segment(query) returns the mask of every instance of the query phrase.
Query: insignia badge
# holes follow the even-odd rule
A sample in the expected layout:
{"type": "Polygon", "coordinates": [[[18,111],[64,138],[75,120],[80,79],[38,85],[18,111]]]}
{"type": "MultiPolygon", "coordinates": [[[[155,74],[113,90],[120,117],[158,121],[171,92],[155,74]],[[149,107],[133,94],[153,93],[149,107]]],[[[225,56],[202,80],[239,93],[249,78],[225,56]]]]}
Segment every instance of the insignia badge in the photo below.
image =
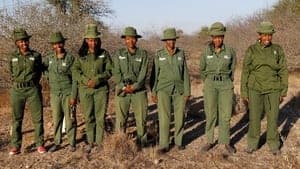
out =
{"type": "Polygon", "coordinates": [[[100,55],[99,58],[105,58],[105,55],[100,55]]]}
{"type": "Polygon", "coordinates": [[[178,57],[179,62],[181,59],[182,61],[182,57],[178,57]]]}
{"type": "Polygon", "coordinates": [[[135,61],[140,62],[143,60],[140,58],[136,58],[135,61]]]}
{"type": "Polygon", "coordinates": [[[226,59],[230,59],[230,56],[226,55],[224,55],[225,60],[226,59]]]}
{"type": "Polygon", "coordinates": [[[64,62],[62,62],[62,66],[66,66],[67,64],[64,62]]]}
{"type": "Polygon", "coordinates": [[[29,60],[34,61],[36,59],[33,57],[29,57],[29,60]]]}
{"type": "Polygon", "coordinates": [[[159,57],[159,61],[163,61],[167,59],[165,57],[161,57],[160,59],[159,57]]]}
{"type": "Polygon", "coordinates": [[[277,55],[277,51],[275,50],[273,51],[274,55],[277,55]]]}
{"type": "Polygon", "coordinates": [[[18,58],[12,58],[12,62],[17,62],[18,60],[18,58]]]}
{"type": "Polygon", "coordinates": [[[50,59],[49,64],[52,64],[52,61],[50,59]]]}
{"type": "Polygon", "coordinates": [[[120,56],[119,55],[119,59],[126,59],[126,57],[120,56]]]}
{"type": "Polygon", "coordinates": [[[207,59],[209,59],[213,58],[213,55],[209,55],[208,54],[207,59]]]}

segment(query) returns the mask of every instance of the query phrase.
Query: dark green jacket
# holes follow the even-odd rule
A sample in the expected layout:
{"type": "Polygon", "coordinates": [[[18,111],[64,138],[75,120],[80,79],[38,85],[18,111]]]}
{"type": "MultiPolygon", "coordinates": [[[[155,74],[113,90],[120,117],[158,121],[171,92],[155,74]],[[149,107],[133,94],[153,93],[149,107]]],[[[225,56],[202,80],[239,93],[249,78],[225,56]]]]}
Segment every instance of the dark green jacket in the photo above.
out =
{"type": "Polygon", "coordinates": [[[9,60],[8,58],[9,64],[9,70],[11,74],[13,83],[18,83],[31,82],[31,81],[38,85],[42,74],[42,67],[43,69],[41,54],[35,51],[31,50],[29,50],[25,56],[25,57],[21,55],[18,49],[9,55],[9,60]]]}
{"type": "Polygon", "coordinates": [[[166,48],[157,51],[154,61],[151,77],[151,84],[153,84],[152,89],[152,95],[156,95],[159,90],[164,91],[170,94],[171,94],[174,89],[181,94],[185,96],[190,96],[191,94],[190,83],[190,79],[186,62],[186,60],[184,52],[182,49],[176,48],[175,51],[174,55],[171,56],[168,52],[166,48]]]}
{"type": "Polygon", "coordinates": [[[72,68],[75,59],[71,54],[67,53],[65,54],[63,58],[57,58],[55,52],[51,52],[44,58],[43,63],[45,70],[45,74],[49,81],[51,94],[52,93],[57,95],[62,94],[71,94],[72,99],[73,98],[77,98],[77,81],[73,78],[72,77],[71,66],[72,68]]]}
{"type": "Polygon", "coordinates": [[[100,54],[96,56],[93,54],[89,54],[86,56],[81,57],[81,56],[76,58],[75,61],[74,65],[72,68],[73,77],[78,81],[80,89],[81,88],[88,89],[88,88],[87,84],[89,80],[91,80],[95,81],[96,85],[95,89],[104,90],[108,90],[108,79],[113,75],[111,74],[112,68],[112,64],[111,59],[109,54],[106,50],[102,49],[101,50],[100,54]]]}
{"type": "Polygon", "coordinates": [[[122,48],[118,50],[117,50],[113,58],[114,67],[113,71],[114,77],[114,79],[116,83],[116,90],[120,90],[125,86],[124,81],[127,79],[131,80],[133,84],[133,88],[137,91],[139,91],[146,90],[145,83],[148,67],[148,55],[146,50],[139,48],[137,48],[134,54],[130,54],[127,48],[122,48]]]}
{"type": "Polygon", "coordinates": [[[223,75],[228,77],[232,79],[233,81],[234,76],[234,72],[236,64],[236,54],[233,48],[227,46],[227,45],[223,44],[219,53],[216,53],[212,44],[211,44],[206,48],[205,48],[201,55],[200,62],[200,78],[204,81],[208,76],[219,75],[223,75]]]}
{"type": "Polygon", "coordinates": [[[248,93],[249,89],[257,90],[263,94],[272,92],[276,91],[280,91],[282,96],[286,96],[288,87],[288,73],[285,55],[283,50],[280,46],[276,44],[272,44],[266,47],[262,46],[258,41],[247,49],[243,63],[242,73],[241,78],[241,97],[248,97],[248,93]]]}

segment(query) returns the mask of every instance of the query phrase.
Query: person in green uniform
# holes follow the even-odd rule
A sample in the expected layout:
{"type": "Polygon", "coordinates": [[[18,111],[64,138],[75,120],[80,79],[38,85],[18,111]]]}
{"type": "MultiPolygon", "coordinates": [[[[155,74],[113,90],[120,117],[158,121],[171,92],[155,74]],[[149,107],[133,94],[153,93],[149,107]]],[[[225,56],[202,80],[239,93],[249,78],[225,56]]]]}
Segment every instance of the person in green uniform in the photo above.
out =
{"type": "Polygon", "coordinates": [[[147,139],[146,130],[147,100],[147,92],[146,88],[145,83],[148,67],[148,56],[147,51],[136,46],[138,39],[143,36],[138,35],[136,29],[133,27],[126,27],[121,37],[124,41],[126,47],[121,49],[117,50],[113,58],[114,66],[113,73],[116,86],[115,108],[116,112],[116,130],[121,130],[122,132],[126,130],[126,122],[128,117],[130,106],[131,104],[134,114],[136,123],[137,131],[137,139],[136,139],[138,147],[142,148],[146,143],[147,139]]]}
{"type": "Polygon", "coordinates": [[[52,46],[53,51],[49,53],[46,57],[43,62],[45,69],[46,75],[49,81],[50,89],[50,100],[53,118],[54,124],[54,144],[49,150],[49,152],[54,152],[60,148],[62,133],[62,129],[64,118],[65,116],[66,127],[66,131],[70,147],[69,151],[74,152],[76,149],[75,143],[76,135],[76,115],[71,110],[76,107],[77,89],[77,83],[72,76],[71,68],[74,62],[75,58],[68,52],[64,48],[66,39],[61,32],[53,32],[50,37],[50,42],[52,46]]]}
{"type": "Polygon", "coordinates": [[[204,84],[204,109],[206,117],[206,124],[205,133],[207,138],[207,142],[201,149],[202,152],[206,152],[213,148],[214,144],[214,131],[217,120],[219,127],[219,132],[218,143],[222,145],[225,150],[230,153],[234,153],[236,151],[230,144],[230,121],[232,112],[233,98],[233,87],[234,72],[236,64],[236,54],[233,48],[228,46],[223,43],[226,30],[226,27],[220,22],[216,22],[211,25],[209,32],[211,37],[211,41],[208,45],[202,52],[200,60],[200,77],[204,84]]]}
{"type": "Polygon", "coordinates": [[[161,154],[168,152],[170,147],[170,141],[169,134],[170,130],[171,114],[172,107],[174,111],[175,130],[174,133],[175,143],[178,150],[186,149],[182,142],[183,138],[185,113],[184,112],[187,100],[188,100],[191,94],[190,85],[190,79],[186,62],[185,51],[175,46],[176,44],[176,39],[179,38],[176,33],[175,28],[168,28],[163,31],[163,37],[160,39],[165,42],[165,47],[157,51],[154,60],[151,77],[152,101],[158,105],[159,131],[159,146],[158,153],[161,154]]]}
{"type": "Polygon", "coordinates": [[[37,147],[37,151],[40,153],[45,153],[46,151],[44,144],[43,112],[42,103],[41,87],[39,83],[42,73],[42,61],[41,54],[29,48],[29,40],[31,36],[22,28],[15,28],[13,32],[13,38],[15,42],[17,49],[9,55],[8,62],[9,60],[9,70],[11,74],[12,82],[12,87],[10,91],[12,111],[12,136],[11,145],[12,147],[9,152],[10,155],[15,155],[20,153],[21,146],[22,142],[22,125],[24,114],[25,105],[26,101],[30,109],[34,130],[35,143],[37,147]]]}
{"type": "Polygon", "coordinates": [[[83,43],[79,51],[79,56],[76,60],[72,68],[73,77],[78,81],[79,89],[79,96],[85,120],[86,128],[87,141],[88,143],[85,149],[85,153],[90,153],[94,145],[96,145],[99,152],[102,148],[102,144],[104,131],[104,124],[105,114],[107,110],[108,102],[108,96],[109,88],[108,81],[112,74],[112,64],[109,53],[105,49],[101,48],[101,44],[100,33],[97,29],[97,25],[93,24],[87,24],[85,28],[84,38],[83,43]]]}
{"type": "Polygon", "coordinates": [[[280,140],[277,128],[277,124],[279,112],[279,104],[287,94],[288,84],[288,73],[286,59],[283,49],[280,45],[272,43],[272,37],[275,32],[275,28],[271,22],[265,21],[267,22],[262,22],[257,26],[258,39],[255,44],[251,45],[246,51],[241,76],[241,98],[248,104],[249,110],[249,127],[247,137],[248,144],[246,152],[251,153],[257,150],[259,142],[261,126],[261,119],[263,112],[266,113],[267,121],[267,140],[271,153],[275,155],[280,154],[280,140]]]}

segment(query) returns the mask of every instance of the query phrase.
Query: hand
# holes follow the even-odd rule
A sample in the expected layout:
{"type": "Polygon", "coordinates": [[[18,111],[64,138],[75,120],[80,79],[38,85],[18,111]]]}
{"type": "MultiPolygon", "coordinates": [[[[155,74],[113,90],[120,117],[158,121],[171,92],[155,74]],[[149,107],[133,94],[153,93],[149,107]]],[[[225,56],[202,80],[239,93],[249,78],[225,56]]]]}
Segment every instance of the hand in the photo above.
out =
{"type": "Polygon", "coordinates": [[[280,96],[279,101],[281,104],[284,100],[284,97],[286,96],[280,96]]]}
{"type": "Polygon", "coordinates": [[[132,85],[127,85],[124,90],[125,92],[126,93],[131,94],[135,91],[134,90],[132,85]]]}
{"type": "Polygon", "coordinates": [[[158,99],[156,95],[153,95],[151,96],[152,102],[157,103],[158,101],[158,99]]]}
{"type": "Polygon", "coordinates": [[[72,98],[69,100],[69,105],[74,106],[75,106],[77,102],[76,99],[72,98]]]}
{"type": "Polygon", "coordinates": [[[189,100],[190,96],[184,96],[184,99],[185,103],[189,100]]]}
{"type": "Polygon", "coordinates": [[[95,88],[95,81],[94,81],[90,79],[91,80],[88,80],[87,86],[90,88],[95,88]]]}
{"type": "Polygon", "coordinates": [[[243,104],[248,105],[249,101],[249,97],[243,97],[242,100],[243,104]]]}

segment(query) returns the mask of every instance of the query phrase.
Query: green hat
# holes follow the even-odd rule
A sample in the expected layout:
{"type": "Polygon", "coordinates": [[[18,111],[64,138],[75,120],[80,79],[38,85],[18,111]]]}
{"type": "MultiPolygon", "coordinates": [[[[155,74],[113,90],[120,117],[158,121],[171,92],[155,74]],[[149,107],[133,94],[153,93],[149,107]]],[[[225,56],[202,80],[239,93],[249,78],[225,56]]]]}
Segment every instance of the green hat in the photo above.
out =
{"type": "Polygon", "coordinates": [[[164,30],[163,33],[163,37],[160,39],[163,41],[175,39],[177,39],[180,37],[176,35],[176,29],[174,28],[168,28],[164,30]]]}
{"type": "Polygon", "coordinates": [[[216,22],[212,24],[209,31],[209,35],[214,36],[218,36],[225,35],[226,29],[226,27],[220,22],[216,22]]]}
{"type": "Polygon", "coordinates": [[[260,23],[257,27],[257,33],[270,34],[272,34],[276,32],[274,26],[271,22],[267,21],[264,21],[260,23]]]}
{"type": "Polygon", "coordinates": [[[129,27],[131,26],[127,27],[124,29],[123,35],[122,33],[121,38],[125,38],[127,36],[136,37],[137,38],[141,38],[142,36],[137,34],[137,32],[135,28],[133,27],[129,27]]]}
{"type": "Polygon", "coordinates": [[[97,25],[95,24],[87,24],[85,27],[84,38],[89,38],[93,39],[100,38],[100,32],[98,32],[97,27],[97,25]]]}
{"type": "Polygon", "coordinates": [[[52,43],[56,43],[63,42],[66,40],[67,40],[67,39],[63,37],[62,33],[59,31],[57,32],[52,33],[50,37],[50,41],[48,42],[52,43]]]}
{"type": "Polygon", "coordinates": [[[13,37],[14,41],[15,41],[23,39],[27,39],[31,38],[31,35],[28,35],[26,31],[24,30],[26,29],[20,28],[15,28],[13,31],[13,37]]]}

